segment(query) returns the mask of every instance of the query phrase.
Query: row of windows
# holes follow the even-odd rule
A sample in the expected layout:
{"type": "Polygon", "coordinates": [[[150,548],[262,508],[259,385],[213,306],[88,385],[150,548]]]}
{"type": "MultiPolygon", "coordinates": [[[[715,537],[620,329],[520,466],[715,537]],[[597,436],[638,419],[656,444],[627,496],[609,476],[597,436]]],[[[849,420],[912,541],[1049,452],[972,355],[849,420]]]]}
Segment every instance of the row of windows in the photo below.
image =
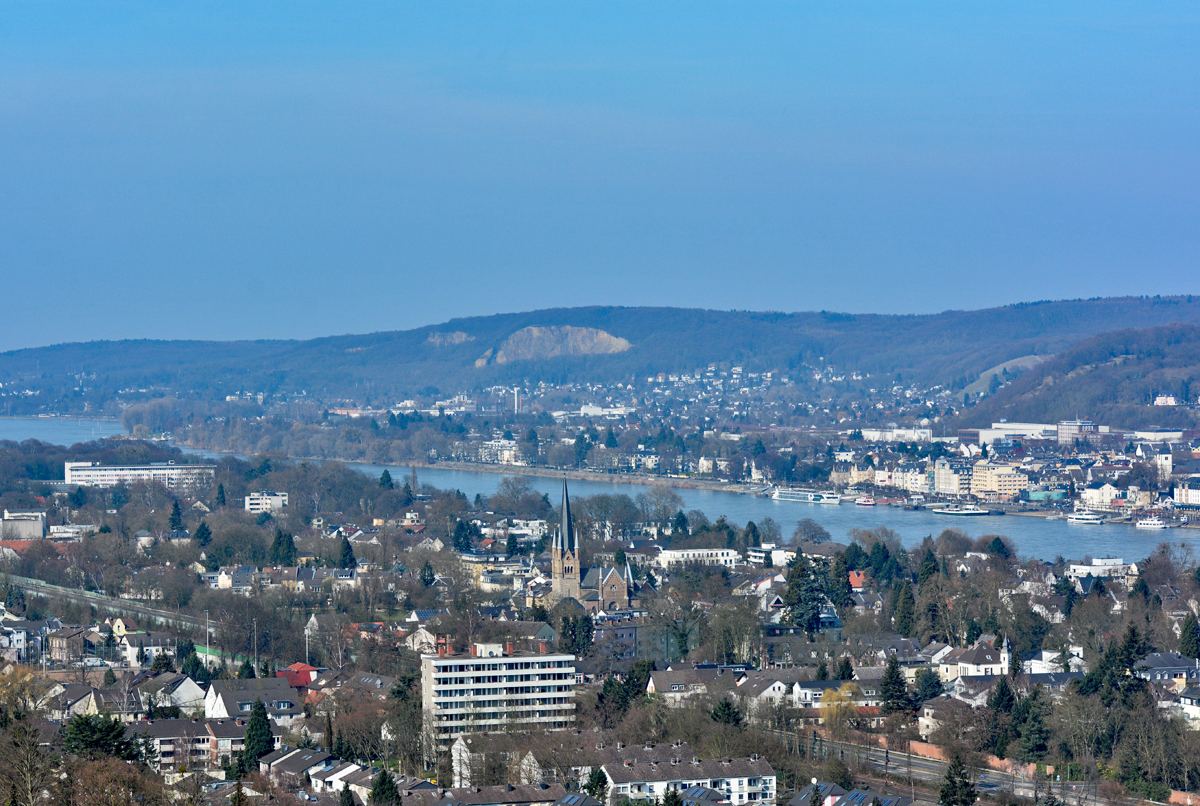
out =
{"type": "Polygon", "coordinates": [[[458,672],[507,671],[533,669],[565,668],[573,666],[573,660],[564,660],[524,661],[515,661],[480,663],[450,664],[434,664],[435,670],[439,672],[458,672]]]}
{"type": "Polygon", "coordinates": [[[461,710],[478,711],[484,708],[525,709],[545,704],[557,704],[574,702],[573,698],[567,697],[537,697],[524,700],[477,700],[467,703],[437,701],[434,706],[438,710],[461,710]]]}
{"type": "Polygon", "coordinates": [[[552,673],[516,675],[501,675],[465,677],[438,677],[434,679],[435,686],[458,684],[475,684],[490,683],[523,682],[539,680],[553,680],[574,679],[575,675],[571,673],[559,673],[552,673]]]}

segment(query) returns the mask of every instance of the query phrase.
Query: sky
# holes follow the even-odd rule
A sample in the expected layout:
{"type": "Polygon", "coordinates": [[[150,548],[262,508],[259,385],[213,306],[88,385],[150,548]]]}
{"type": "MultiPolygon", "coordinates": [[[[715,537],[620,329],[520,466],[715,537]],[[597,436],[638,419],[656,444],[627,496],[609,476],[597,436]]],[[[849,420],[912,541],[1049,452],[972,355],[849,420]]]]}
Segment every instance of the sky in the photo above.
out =
{"type": "Polygon", "coordinates": [[[1043,299],[1200,292],[1200,8],[1193,2],[1044,2],[416,3],[107,3],[5,2],[0,30],[0,287],[7,302],[0,320],[0,350],[74,341],[129,338],[294,338],[412,328],[462,316],[580,305],[663,305],[725,309],[921,313],[1043,299]]]}

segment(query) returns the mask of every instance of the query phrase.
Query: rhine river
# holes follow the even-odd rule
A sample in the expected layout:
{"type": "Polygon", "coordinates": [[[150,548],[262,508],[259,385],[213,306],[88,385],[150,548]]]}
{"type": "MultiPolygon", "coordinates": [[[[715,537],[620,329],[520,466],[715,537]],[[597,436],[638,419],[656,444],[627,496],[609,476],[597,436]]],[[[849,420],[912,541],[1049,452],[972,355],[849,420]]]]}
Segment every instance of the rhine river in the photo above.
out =
{"type": "MultiPolygon", "coordinates": [[[[1058,555],[1075,561],[1084,557],[1120,557],[1130,561],[1147,557],[1161,541],[1187,542],[1200,554],[1200,529],[1136,530],[1130,524],[1079,525],[1019,515],[964,517],[939,516],[927,511],[907,511],[890,507],[861,507],[846,503],[836,506],[774,501],[766,498],[724,491],[676,488],[687,510],[701,510],[712,522],[722,516],[740,526],[769,517],[778,523],[785,539],[790,536],[799,520],[809,517],[829,531],[835,541],[846,542],[850,529],[886,526],[899,534],[906,548],[915,546],[927,535],[935,536],[947,528],[958,528],[973,537],[996,534],[1007,536],[1016,544],[1019,555],[1052,560],[1058,555]]],[[[118,422],[48,418],[0,418],[0,440],[36,439],[65,446],[123,432],[118,422]]],[[[472,500],[476,494],[491,495],[504,476],[497,473],[432,467],[417,469],[419,481],[440,488],[459,489],[472,500]]],[[[633,497],[651,488],[642,485],[571,479],[569,483],[572,497],[625,494],[633,497]]],[[[548,495],[553,504],[558,502],[562,484],[559,478],[526,476],[533,488],[548,495]]],[[[352,467],[377,477],[385,466],[349,463],[352,467]]],[[[406,466],[386,466],[396,481],[410,472],[406,466]]]]}

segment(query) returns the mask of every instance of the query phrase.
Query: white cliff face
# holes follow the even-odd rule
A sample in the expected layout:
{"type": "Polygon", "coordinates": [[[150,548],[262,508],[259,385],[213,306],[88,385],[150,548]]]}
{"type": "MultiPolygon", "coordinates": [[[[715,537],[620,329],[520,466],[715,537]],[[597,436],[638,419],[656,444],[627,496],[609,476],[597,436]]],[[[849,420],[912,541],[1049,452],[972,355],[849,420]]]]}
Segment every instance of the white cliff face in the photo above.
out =
{"type": "Polygon", "coordinates": [[[564,326],[539,327],[530,326],[513,333],[495,351],[489,350],[475,363],[479,367],[489,363],[504,364],[512,361],[549,358],[563,356],[600,355],[619,353],[629,350],[632,345],[628,340],[595,328],[564,326]]]}

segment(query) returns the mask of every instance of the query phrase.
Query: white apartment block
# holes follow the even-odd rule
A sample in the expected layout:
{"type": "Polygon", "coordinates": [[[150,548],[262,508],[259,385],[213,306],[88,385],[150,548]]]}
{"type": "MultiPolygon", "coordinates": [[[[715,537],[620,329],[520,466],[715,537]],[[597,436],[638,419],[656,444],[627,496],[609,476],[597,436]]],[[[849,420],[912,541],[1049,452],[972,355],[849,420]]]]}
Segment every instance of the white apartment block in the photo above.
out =
{"type": "Polygon", "coordinates": [[[422,677],[423,707],[427,728],[436,738],[439,749],[446,750],[459,735],[501,732],[520,729],[563,730],[573,728],[575,721],[575,656],[571,654],[514,652],[511,644],[475,643],[469,653],[452,654],[439,638],[438,654],[422,655],[422,677]]]}
{"type": "Polygon", "coordinates": [[[744,806],[749,803],[775,804],[777,794],[777,780],[775,771],[766,760],[758,756],[704,760],[693,758],[670,757],[669,748],[662,758],[646,762],[626,761],[606,764],[601,767],[608,781],[607,803],[611,805],[619,803],[626,799],[637,801],[662,802],[666,793],[672,791],[681,793],[694,786],[705,787],[721,792],[731,806],[744,806]]]}
{"type": "Polygon", "coordinates": [[[660,552],[656,559],[657,564],[663,568],[694,563],[705,565],[722,566],[733,568],[740,562],[742,556],[734,549],[668,549],[660,552]]]}
{"type": "Polygon", "coordinates": [[[1174,491],[1174,501],[1176,505],[1189,506],[1200,506],[1200,478],[1189,478],[1177,484],[1174,491]]]}
{"type": "Polygon", "coordinates": [[[934,492],[941,495],[965,496],[969,494],[971,490],[972,467],[969,463],[937,459],[934,468],[934,492]]]}
{"type": "Polygon", "coordinates": [[[245,497],[245,510],[254,513],[260,513],[265,512],[269,513],[281,511],[288,506],[288,492],[281,493],[264,490],[251,493],[245,497]]]}
{"type": "Polygon", "coordinates": [[[912,493],[925,494],[930,492],[930,473],[926,466],[915,464],[900,464],[892,471],[892,485],[899,489],[912,493]]]}
{"type": "Polygon", "coordinates": [[[94,462],[66,462],[65,467],[65,481],[67,485],[104,488],[139,482],[158,482],[168,489],[180,490],[209,487],[215,476],[216,465],[178,465],[172,462],[125,466],[105,465],[94,462]]]}

